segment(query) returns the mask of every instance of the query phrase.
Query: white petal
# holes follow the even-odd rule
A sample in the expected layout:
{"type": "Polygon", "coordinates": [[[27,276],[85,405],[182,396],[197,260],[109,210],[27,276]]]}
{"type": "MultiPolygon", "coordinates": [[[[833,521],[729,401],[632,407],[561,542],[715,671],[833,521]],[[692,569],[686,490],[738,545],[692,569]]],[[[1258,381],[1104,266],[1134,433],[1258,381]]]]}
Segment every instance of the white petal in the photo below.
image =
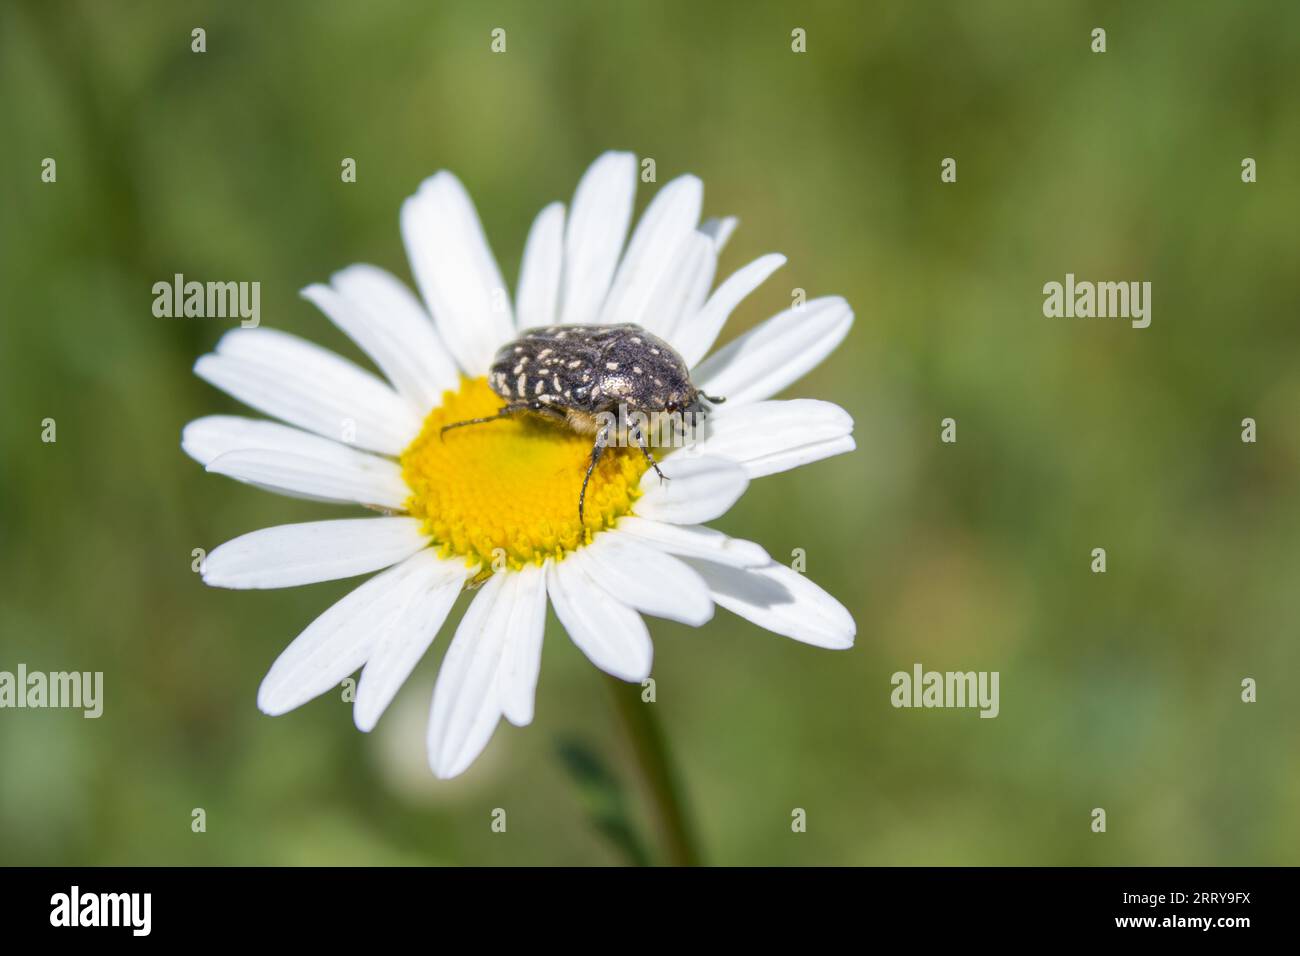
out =
{"type": "Polygon", "coordinates": [[[221,338],[215,353],[199,358],[194,373],[246,404],[289,423],[330,438],[388,454],[399,454],[419,432],[420,420],[405,401],[385,383],[345,359],[297,337],[270,329],[234,329],[221,338]]]}
{"type": "Polygon", "coordinates": [[[498,688],[503,714],[515,726],[525,726],[533,720],[536,687],[539,675],[547,604],[546,591],[546,565],[529,565],[514,574],[517,578],[515,607],[508,628],[509,633],[498,677],[498,688]]]}
{"type": "Polygon", "coordinates": [[[777,473],[856,450],[856,441],[850,434],[839,438],[804,445],[758,459],[752,459],[743,463],[751,479],[777,473]]]}
{"type": "Polygon", "coordinates": [[[401,623],[412,595],[427,578],[433,552],[426,550],[370,579],[341,599],[313,621],[276,660],[259,688],[258,707],[271,716],[282,714],[335,687],[361,666],[384,631],[401,623]]]}
{"type": "Polygon", "coordinates": [[[685,292],[681,308],[678,315],[674,329],[679,328],[682,323],[699,313],[709,296],[716,274],[719,249],[715,243],[702,263],[694,264],[695,268],[687,274],[683,282],[685,292]]]}
{"type": "Polygon", "coordinates": [[[626,323],[640,323],[661,277],[671,265],[677,248],[698,223],[704,186],[696,176],[685,175],[672,180],[661,189],[646,209],[631,238],[602,311],[600,321],[605,324],[626,323]]]}
{"type": "Polygon", "coordinates": [[[703,439],[679,453],[687,456],[695,454],[727,458],[742,465],[751,479],[787,470],[812,461],[853,450],[853,420],[847,412],[832,403],[809,399],[769,400],[733,408],[728,404],[719,406],[707,420],[703,439]]]}
{"type": "Polygon", "coordinates": [[[669,267],[661,276],[640,321],[641,326],[670,342],[686,316],[693,316],[704,299],[715,275],[717,256],[715,245],[710,238],[699,232],[693,232],[679,243],[669,267]]]}
{"type": "Polygon", "coordinates": [[[377,517],[322,521],[276,526],[245,534],[217,547],[204,559],[202,578],[210,586],[249,589],[289,587],[344,578],[388,568],[429,545],[429,540],[421,529],[422,521],[406,517],[377,517]]]}
{"type": "Polygon", "coordinates": [[[518,328],[521,330],[555,324],[557,320],[560,287],[563,271],[565,210],[563,204],[556,202],[545,207],[535,219],[526,241],[521,267],[516,303],[518,328]]]}
{"type": "Polygon", "coordinates": [[[823,297],[782,312],[728,344],[704,361],[693,373],[695,384],[710,394],[722,396],[733,406],[768,398],[801,377],[828,356],[849,332],[854,316],[846,301],[839,297],[823,297]]]}
{"type": "Polygon", "coordinates": [[[718,563],[741,568],[766,566],[773,560],[762,547],[750,541],[730,537],[720,531],[701,525],[684,525],[668,524],[627,514],[619,520],[617,528],[620,533],[631,535],[669,553],[687,557],[699,557],[718,563]]]}
{"type": "Polygon", "coordinates": [[[419,378],[410,362],[411,353],[385,329],[371,321],[359,306],[332,288],[318,283],[304,288],[301,292],[302,297],[316,305],[337,327],[347,335],[371,358],[397,390],[407,400],[413,414],[418,415],[424,406],[419,378]]]}
{"type": "Polygon", "coordinates": [[[725,247],[738,224],[738,219],[734,217],[727,217],[723,218],[711,218],[702,223],[698,230],[712,238],[719,253],[725,247]]]}
{"type": "Polygon", "coordinates": [[[635,512],[642,517],[674,524],[695,524],[715,519],[727,511],[743,494],[749,482],[743,467],[727,459],[696,456],[673,455],[659,465],[666,479],[661,480],[651,468],[641,479],[642,496],[636,503],[635,512]]]}
{"type": "Polygon", "coordinates": [[[502,714],[498,686],[498,671],[509,634],[509,624],[515,608],[518,580],[516,575],[505,572],[493,575],[477,593],[458,628],[441,666],[433,694],[428,740],[429,763],[435,774],[444,779],[455,777],[464,771],[487,745],[502,714]]]}
{"type": "Polygon", "coordinates": [[[357,452],[357,459],[350,465],[266,449],[250,449],[225,453],[206,466],[209,472],[225,475],[271,491],[314,500],[359,504],[394,511],[402,511],[411,492],[403,480],[399,466],[394,462],[357,452]]]}
{"type": "Polygon", "coordinates": [[[423,182],[416,194],[405,201],[401,211],[401,230],[416,282],[432,314],[443,341],[466,374],[475,375],[486,373],[497,347],[514,337],[514,324],[506,287],[488,244],[473,203],[457,177],[443,170],[423,182]]]}
{"type": "Polygon", "coordinates": [[[783,255],[770,254],[757,259],[731,275],[713,293],[700,311],[680,324],[673,335],[672,344],[686,361],[688,367],[694,367],[708,353],[726,321],[737,305],[787,260],[783,255]]]}
{"type": "Polygon", "coordinates": [[[438,559],[431,550],[425,560],[427,568],[421,572],[420,584],[411,594],[406,609],[396,621],[379,635],[367,660],[358,684],[354,712],[354,723],[362,732],[370,732],[430,646],[460,594],[465,580],[472,571],[458,558],[438,559]]]}
{"type": "Polygon", "coordinates": [[[439,338],[428,315],[406,286],[386,271],[370,265],[354,265],[331,276],[333,295],[321,295],[319,284],[304,291],[304,296],[316,304],[371,357],[403,396],[414,405],[420,418],[439,403],[444,392],[459,387],[459,374],[453,359],[439,338]]]}
{"type": "Polygon", "coordinates": [[[575,644],[600,669],[623,680],[638,682],[649,676],[653,658],[653,648],[647,628],[637,613],[614,598],[596,584],[576,562],[567,559],[550,564],[547,577],[547,589],[559,619],[575,644]]]}
{"type": "Polygon", "coordinates": [[[608,151],[595,161],[579,182],[570,210],[565,240],[562,323],[591,323],[597,320],[618,262],[631,217],[636,185],[636,161],[632,153],[608,151]]]}
{"type": "Polygon", "coordinates": [[[574,552],[567,560],[577,560],[591,579],[628,606],[647,614],[699,627],[713,617],[713,604],[707,587],[698,574],[680,560],[628,534],[609,531],[595,536],[591,544],[574,552]]]}
{"type": "Polygon", "coordinates": [[[336,462],[346,466],[356,461],[359,455],[368,460],[373,457],[338,442],[279,423],[236,416],[217,415],[201,418],[186,424],[182,434],[182,449],[205,467],[218,457],[232,451],[259,449],[280,451],[327,462],[336,462]]]}
{"type": "Polygon", "coordinates": [[[835,599],[803,575],[775,562],[762,569],[738,569],[698,559],[686,559],[705,579],[717,604],[765,629],[813,645],[830,649],[845,649],[853,645],[856,626],[849,612],[835,599]]]}

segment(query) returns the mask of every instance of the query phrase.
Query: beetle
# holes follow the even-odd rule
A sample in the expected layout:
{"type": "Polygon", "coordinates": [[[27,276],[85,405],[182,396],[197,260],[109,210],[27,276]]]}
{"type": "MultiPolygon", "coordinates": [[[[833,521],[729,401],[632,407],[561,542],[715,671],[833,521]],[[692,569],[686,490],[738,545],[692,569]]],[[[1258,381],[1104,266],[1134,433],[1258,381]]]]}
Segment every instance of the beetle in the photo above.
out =
{"type": "MultiPolygon", "coordinates": [[[[668,343],[635,324],[582,325],[568,324],[530,328],[498,350],[488,373],[489,386],[506,403],[493,415],[450,423],[441,429],[441,435],[454,428],[491,422],[520,414],[532,414],[564,425],[579,434],[594,436],[594,443],[578,501],[579,522],[583,517],[585,496],[590,477],[612,437],[615,413],[621,409],[647,417],[660,413],[700,416],[707,414],[710,405],[723,403],[726,398],[709,396],[693,385],[686,362],[668,343]]],[[[626,429],[661,479],[665,479],[639,424],[626,429]]]]}

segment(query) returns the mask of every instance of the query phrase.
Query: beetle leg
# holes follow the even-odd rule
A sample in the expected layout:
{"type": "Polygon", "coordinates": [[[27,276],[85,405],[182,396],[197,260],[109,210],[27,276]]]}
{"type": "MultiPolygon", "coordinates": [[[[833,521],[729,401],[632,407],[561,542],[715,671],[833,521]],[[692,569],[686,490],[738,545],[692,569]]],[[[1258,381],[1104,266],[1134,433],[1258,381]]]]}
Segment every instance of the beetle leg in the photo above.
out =
{"type": "Polygon", "coordinates": [[[493,415],[459,421],[445,425],[440,430],[440,438],[449,430],[465,426],[486,423],[509,417],[518,412],[528,410],[528,404],[511,403],[504,406],[493,415]]]}
{"type": "Polygon", "coordinates": [[[645,441],[640,427],[631,430],[632,436],[640,448],[653,469],[662,481],[668,480],[660,469],[658,464],[651,452],[649,447],[645,441]]]}
{"type": "Polygon", "coordinates": [[[606,424],[597,434],[593,447],[589,464],[583,482],[578,505],[578,510],[580,525],[583,521],[585,495],[591,475],[602,455],[607,443],[610,425],[606,424]]]}
{"type": "Polygon", "coordinates": [[[440,431],[440,437],[448,430],[468,425],[487,423],[508,417],[521,412],[532,412],[559,422],[566,421],[565,416],[556,409],[536,401],[528,402],[512,402],[504,406],[494,415],[459,421],[443,426],[440,431]]]}

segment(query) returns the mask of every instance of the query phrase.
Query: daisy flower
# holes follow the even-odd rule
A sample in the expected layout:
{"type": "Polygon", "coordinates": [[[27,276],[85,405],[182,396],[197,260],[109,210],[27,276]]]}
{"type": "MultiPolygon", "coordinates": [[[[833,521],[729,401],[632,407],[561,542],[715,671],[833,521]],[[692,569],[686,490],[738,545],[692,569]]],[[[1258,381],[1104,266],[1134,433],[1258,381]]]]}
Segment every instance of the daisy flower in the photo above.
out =
{"type": "Polygon", "coordinates": [[[626,681],[641,682],[651,673],[652,643],[643,614],[703,626],[717,605],[777,634],[824,648],[850,648],[856,625],[841,603],[754,544],[705,527],[737,502],[751,480],[854,449],[851,416],[830,402],[770,399],[831,353],[851,328],[853,313],[842,297],[819,298],[783,312],[708,355],[732,309],[785,261],[780,255],[763,255],[712,289],[718,257],[737,220],[700,221],[702,182],[686,174],[659,190],[624,246],[631,223],[638,167],[633,154],[612,151],[599,157],[581,179],[568,210],[559,202],[544,207],[529,230],[513,304],[466,189],[449,171],[433,175],[401,206],[401,233],[423,304],[391,273],[357,264],[302,292],[375,363],[383,378],[303,339],[267,328],[230,330],[195,366],[196,375],[278,422],[225,415],[201,418],[185,426],[181,447],[208,470],[280,494],[369,508],[381,514],[278,526],[247,533],[211,551],[202,570],[205,583],[226,588],[279,588],[376,573],[314,620],[276,660],[259,688],[258,707],[271,716],[290,711],[361,671],[354,706],[356,727],[369,732],[432,643],[463,591],[472,595],[443,660],[434,691],[427,739],[429,766],[442,779],[461,774],[485,747],[502,717],[520,727],[532,721],[548,602],[571,639],[599,669],[626,681]],[[581,522],[575,504],[592,453],[591,438],[523,416],[443,433],[443,425],[495,413],[503,404],[485,378],[496,351],[528,328],[552,325],[636,323],[673,346],[701,391],[725,398],[693,441],[662,458],[662,481],[636,447],[609,447],[592,473],[581,522]]]}

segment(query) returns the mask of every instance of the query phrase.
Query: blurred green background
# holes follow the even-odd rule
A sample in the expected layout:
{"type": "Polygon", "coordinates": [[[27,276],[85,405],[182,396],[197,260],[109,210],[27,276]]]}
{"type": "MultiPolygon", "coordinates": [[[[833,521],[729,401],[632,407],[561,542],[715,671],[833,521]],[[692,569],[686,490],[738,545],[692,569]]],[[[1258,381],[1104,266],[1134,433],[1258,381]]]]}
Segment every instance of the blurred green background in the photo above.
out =
{"type": "Polygon", "coordinates": [[[240,408],[189,371],[233,321],[154,318],[151,285],[172,276],[262,282],[262,322],[360,356],[297,292],[353,261],[373,262],[409,277],[397,228],[399,204],[427,174],[449,167],[467,183],[512,286],[528,224],[545,201],[567,199],[588,162],[609,147],[656,158],[659,183],[688,170],[706,181],[706,214],[742,217],[721,271],[777,249],[791,262],[736,312],[728,337],[789,304],[791,287],[848,297],[859,319],[844,347],[790,392],[839,402],[856,416],[859,452],[760,481],[719,525],[783,557],[806,548],[808,574],[850,606],[860,629],[854,650],[832,654],[776,637],[722,612],[702,631],[655,621],[657,704],[707,861],[730,864],[1294,864],[1300,861],[1300,587],[1300,184],[1300,7],[1293,3],[388,3],[18,2],[0,5],[0,390],[0,670],[104,670],[105,715],[0,710],[0,863],[618,864],[556,752],[575,740],[632,780],[603,679],[550,621],[534,726],[501,729],[472,771],[452,783],[434,781],[423,762],[428,696],[450,626],[372,736],[361,735],[336,694],[275,720],[256,711],[256,686],[289,639],[356,581],[265,593],[207,590],[191,570],[191,552],[262,526],[345,514],[208,476],[178,448],[186,420],[240,408]],[[1153,324],[1043,318],[1041,287],[1069,271],[1083,279],[1152,281],[1153,324]],[[891,708],[889,675],[920,662],[932,670],[999,670],[1002,714],[891,708]],[[1109,573],[1089,573],[1091,548],[1108,549],[1109,573]],[[958,444],[939,443],[939,421],[957,418],[958,444]],[[940,184],[940,159],[958,159],[958,183],[940,184]],[[1259,703],[1240,702],[1243,677],[1259,680],[1259,703]],[[358,182],[340,183],[341,158],[357,158],[358,182]],[[1090,832],[1091,808],[1108,810],[1108,833],[1090,832]],[[507,29],[507,54],[489,52],[492,28],[507,29]],[[1259,421],[1258,444],[1240,442],[1245,416],[1259,421]],[[1095,26],[1108,29],[1108,52],[1089,52],[1095,26]],[[1258,160],[1258,184],[1240,182],[1245,156],[1258,160]],[[57,158],[57,184],[39,181],[45,156],[57,158]],[[807,30],[807,54],[790,52],[792,28],[807,30]],[[43,418],[57,419],[57,444],[40,442],[43,418]],[[508,810],[508,833],[490,831],[495,807],[508,810]],[[191,53],[190,29],[202,26],[208,52],[191,53]],[[207,810],[207,833],[190,832],[194,807],[207,810]],[[807,833],[790,832],[794,807],[807,810],[807,833]]]}

